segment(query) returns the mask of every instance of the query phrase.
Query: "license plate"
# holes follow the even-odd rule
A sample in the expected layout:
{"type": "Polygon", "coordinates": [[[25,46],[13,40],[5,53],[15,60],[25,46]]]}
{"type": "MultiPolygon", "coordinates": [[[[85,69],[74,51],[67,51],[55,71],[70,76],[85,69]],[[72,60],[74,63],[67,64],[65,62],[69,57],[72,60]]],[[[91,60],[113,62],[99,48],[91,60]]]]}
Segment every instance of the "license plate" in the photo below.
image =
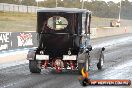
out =
{"type": "Polygon", "coordinates": [[[76,57],[78,56],[74,55],[70,55],[72,56],[67,55],[63,55],[63,60],[76,60],[76,57]]]}
{"type": "Polygon", "coordinates": [[[36,60],[49,60],[49,55],[36,55],[36,60]]]}

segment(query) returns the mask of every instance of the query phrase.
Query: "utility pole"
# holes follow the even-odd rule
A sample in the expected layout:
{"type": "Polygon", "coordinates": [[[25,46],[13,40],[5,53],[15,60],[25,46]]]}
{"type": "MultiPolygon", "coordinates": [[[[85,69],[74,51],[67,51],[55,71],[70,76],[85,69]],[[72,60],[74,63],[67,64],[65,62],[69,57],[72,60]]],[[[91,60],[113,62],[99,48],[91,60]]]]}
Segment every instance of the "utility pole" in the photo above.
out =
{"type": "Polygon", "coordinates": [[[82,0],[82,10],[84,7],[84,0],[82,0]]]}
{"type": "Polygon", "coordinates": [[[37,0],[37,6],[38,8],[38,3],[39,3],[37,0]]]}
{"type": "Polygon", "coordinates": [[[120,0],[119,12],[119,16],[118,21],[120,21],[121,17],[121,4],[122,0],[120,0]]]}
{"type": "Polygon", "coordinates": [[[56,8],[58,4],[58,1],[56,0],[56,8]]]}
{"type": "Polygon", "coordinates": [[[43,0],[36,0],[37,6],[38,8],[39,6],[39,2],[45,1],[43,0]]]}
{"type": "Polygon", "coordinates": [[[19,12],[20,11],[20,7],[22,3],[22,0],[19,0],[18,11],[19,12]]]}

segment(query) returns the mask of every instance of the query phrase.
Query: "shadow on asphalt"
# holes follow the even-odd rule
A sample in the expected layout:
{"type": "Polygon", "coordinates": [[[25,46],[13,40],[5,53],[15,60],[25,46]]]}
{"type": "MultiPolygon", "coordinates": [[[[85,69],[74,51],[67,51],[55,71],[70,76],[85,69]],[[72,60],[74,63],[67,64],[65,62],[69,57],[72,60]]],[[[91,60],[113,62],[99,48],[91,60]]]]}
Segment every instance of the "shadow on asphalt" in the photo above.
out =
{"type": "Polygon", "coordinates": [[[50,71],[51,74],[56,75],[78,75],[79,77],[79,73],[78,70],[64,70],[61,72],[57,72],[54,70],[50,71]]]}

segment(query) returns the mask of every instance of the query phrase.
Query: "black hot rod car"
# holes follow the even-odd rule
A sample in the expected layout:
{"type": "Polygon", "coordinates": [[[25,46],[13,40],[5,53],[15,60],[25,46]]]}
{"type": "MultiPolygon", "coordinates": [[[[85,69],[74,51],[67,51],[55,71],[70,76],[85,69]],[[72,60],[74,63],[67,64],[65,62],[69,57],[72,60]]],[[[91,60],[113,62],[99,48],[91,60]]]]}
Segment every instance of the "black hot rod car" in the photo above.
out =
{"type": "MultiPolygon", "coordinates": [[[[90,44],[90,29],[91,17],[91,13],[90,11],[85,9],[69,8],[46,8],[37,11],[37,27],[38,43],[38,47],[34,50],[29,50],[27,57],[27,58],[29,61],[29,68],[31,73],[40,73],[42,68],[45,68],[50,67],[57,70],[58,72],[63,70],[64,69],[70,68],[72,70],[76,69],[80,72],[83,67],[84,67],[86,71],[89,70],[90,62],[90,56],[89,52],[93,49],[92,48],[90,44]]],[[[104,48],[100,48],[102,49],[99,49],[98,61],[97,65],[98,69],[102,69],[103,63],[103,55],[102,50],[103,52],[104,48]]]]}

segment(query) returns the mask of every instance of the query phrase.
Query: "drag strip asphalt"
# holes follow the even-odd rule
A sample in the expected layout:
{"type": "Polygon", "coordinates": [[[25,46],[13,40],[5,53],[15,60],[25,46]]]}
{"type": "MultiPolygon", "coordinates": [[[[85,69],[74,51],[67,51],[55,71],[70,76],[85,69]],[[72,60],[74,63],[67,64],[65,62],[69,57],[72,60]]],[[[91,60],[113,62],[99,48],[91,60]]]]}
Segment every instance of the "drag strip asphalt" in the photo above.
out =
{"type": "MultiPolygon", "coordinates": [[[[32,74],[29,72],[28,63],[24,63],[16,66],[15,65],[13,66],[0,69],[0,88],[81,88],[83,87],[79,84],[78,77],[80,76],[76,70],[75,71],[65,70],[64,71],[60,73],[56,73],[55,71],[48,69],[45,70],[44,68],[41,73],[42,74],[32,74]]],[[[106,44],[106,50],[104,54],[105,56],[105,61],[104,66],[102,70],[97,70],[96,64],[92,64],[94,65],[90,67],[89,75],[91,79],[128,79],[132,80],[132,42],[132,38],[131,34],[128,34],[124,35],[110,37],[95,39],[94,38],[91,42],[94,47],[100,46],[101,47],[106,44]],[[109,41],[111,45],[107,45],[109,44],[105,42],[108,41],[109,41]],[[120,39],[124,39],[124,42],[123,40],[119,40],[122,42],[117,41],[120,39]],[[110,42],[111,39],[114,43],[110,42]],[[100,45],[98,45],[102,43],[104,44],[100,45]],[[126,38],[126,39],[123,38],[127,37],[126,38]]],[[[131,88],[132,88],[132,86],[127,86],[129,87],[124,86],[124,87],[123,86],[117,87],[119,86],[114,87],[108,86],[110,87],[102,86],[101,87],[95,86],[89,86],[84,88],[131,88]]]]}

